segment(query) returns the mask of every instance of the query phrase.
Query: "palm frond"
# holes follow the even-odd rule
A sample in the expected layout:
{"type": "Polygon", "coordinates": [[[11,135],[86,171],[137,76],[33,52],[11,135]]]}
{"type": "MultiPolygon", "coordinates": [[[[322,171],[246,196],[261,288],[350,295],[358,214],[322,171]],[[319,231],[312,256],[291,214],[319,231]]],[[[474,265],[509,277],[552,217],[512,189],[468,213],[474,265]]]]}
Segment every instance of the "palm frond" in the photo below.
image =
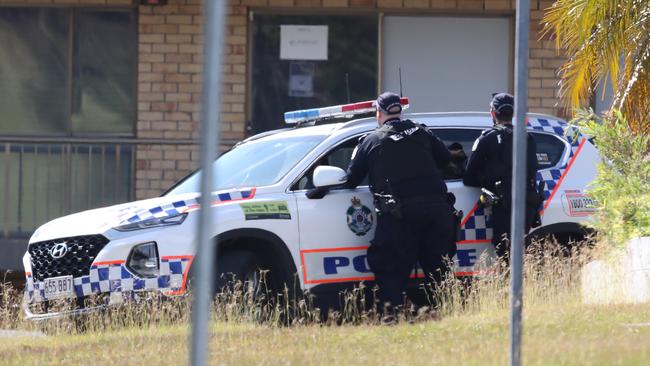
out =
{"type": "Polygon", "coordinates": [[[631,127],[638,132],[650,130],[650,99],[650,11],[650,0],[557,0],[546,12],[543,19],[544,27],[542,37],[551,36],[555,38],[556,48],[570,56],[560,71],[561,95],[566,106],[573,107],[583,106],[590,100],[597,85],[610,82],[615,92],[615,105],[621,108],[627,115],[631,127]]]}

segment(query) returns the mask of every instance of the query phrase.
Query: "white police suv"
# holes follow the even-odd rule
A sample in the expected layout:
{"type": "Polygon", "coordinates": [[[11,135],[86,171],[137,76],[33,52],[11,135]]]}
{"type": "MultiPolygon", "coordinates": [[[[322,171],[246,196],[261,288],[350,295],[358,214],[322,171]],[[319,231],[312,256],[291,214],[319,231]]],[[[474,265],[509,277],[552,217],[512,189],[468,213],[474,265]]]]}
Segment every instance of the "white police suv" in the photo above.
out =
{"type": "MultiPolygon", "coordinates": [[[[353,285],[359,281],[373,281],[366,259],[366,253],[376,225],[373,201],[367,185],[354,189],[331,189],[327,194],[313,194],[316,187],[335,186],[345,181],[345,169],[359,138],[378,126],[374,118],[355,119],[349,122],[306,126],[307,122],[373,112],[372,101],[346,105],[285,113],[285,120],[294,127],[259,134],[243,141],[215,161],[214,191],[210,208],[216,210],[212,236],[220,240],[220,272],[231,272],[244,279],[253,279],[258,269],[269,269],[271,286],[291,282],[296,275],[301,288],[316,293],[353,285]]],[[[168,295],[184,294],[194,255],[198,210],[199,174],[194,173],[180,182],[161,197],[81,212],[48,222],[34,232],[23,260],[27,281],[25,299],[27,317],[37,319],[59,316],[47,305],[56,299],[71,298],[82,304],[85,297],[99,294],[110,304],[143,291],[159,291],[168,295]]],[[[560,119],[545,115],[529,114],[528,127],[536,141],[540,169],[537,178],[546,182],[545,200],[541,208],[542,226],[535,229],[537,235],[554,234],[561,239],[578,238],[585,233],[581,223],[593,214],[592,200],[584,190],[595,176],[598,153],[589,140],[560,119]]],[[[459,276],[471,276],[489,268],[478,265],[482,257],[487,264],[493,255],[489,210],[478,205],[479,190],[463,186],[460,169],[448,169],[446,179],[449,190],[457,196],[456,208],[465,212],[459,227],[455,272],[459,276]]],[[[493,123],[488,113],[424,113],[405,116],[426,125],[447,144],[470,154],[473,141],[493,123]]],[[[408,99],[403,97],[404,108],[408,106],[408,99]]],[[[88,311],[80,308],[72,312],[88,311]]]]}

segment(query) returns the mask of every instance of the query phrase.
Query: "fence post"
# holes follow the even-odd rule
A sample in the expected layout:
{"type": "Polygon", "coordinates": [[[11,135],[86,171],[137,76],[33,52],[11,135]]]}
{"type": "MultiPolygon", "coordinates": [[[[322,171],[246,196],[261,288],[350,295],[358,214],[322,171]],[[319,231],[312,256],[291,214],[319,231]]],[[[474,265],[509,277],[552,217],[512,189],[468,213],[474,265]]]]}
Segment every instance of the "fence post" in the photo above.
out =
{"type": "Polygon", "coordinates": [[[510,235],[511,243],[510,261],[511,265],[511,313],[510,336],[511,340],[510,351],[510,365],[517,366],[521,365],[522,311],[523,306],[522,289],[523,276],[522,272],[525,225],[526,165],[527,135],[526,130],[528,65],[529,19],[529,0],[517,0],[516,9],[515,62],[515,121],[513,150],[512,203],[511,231],[510,235]]]}
{"type": "Polygon", "coordinates": [[[217,247],[216,243],[212,243],[209,230],[215,226],[211,204],[213,181],[213,163],[219,143],[219,116],[222,67],[222,57],[225,1],[204,1],[204,28],[205,42],[202,103],[201,112],[201,167],[202,171],[201,182],[201,192],[198,228],[197,255],[194,263],[197,267],[197,275],[194,288],[192,310],[192,330],[190,362],[192,366],[205,365],[208,352],[208,346],[210,318],[209,313],[216,268],[217,247]]]}

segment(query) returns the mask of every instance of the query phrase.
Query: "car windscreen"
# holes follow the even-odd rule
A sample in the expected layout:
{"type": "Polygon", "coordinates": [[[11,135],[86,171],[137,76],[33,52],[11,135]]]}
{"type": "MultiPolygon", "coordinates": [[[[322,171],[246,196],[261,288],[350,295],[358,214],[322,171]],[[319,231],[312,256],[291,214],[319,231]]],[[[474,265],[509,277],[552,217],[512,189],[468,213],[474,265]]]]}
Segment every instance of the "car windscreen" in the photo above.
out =
{"type": "MultiPolygon", "coordinates": [[[[310,151],[323,141],[326,136],[317,136],[273,137],[245,143],[236,147],[219,157],[214,163],[214,181],[213,191],[244,187],[255,187],[273,184],[277,182],[310,151]]],[[[164,195],[173,195],[196,192],[200,192],[200,172],[197,171],[169,191],[164,195]]]]}

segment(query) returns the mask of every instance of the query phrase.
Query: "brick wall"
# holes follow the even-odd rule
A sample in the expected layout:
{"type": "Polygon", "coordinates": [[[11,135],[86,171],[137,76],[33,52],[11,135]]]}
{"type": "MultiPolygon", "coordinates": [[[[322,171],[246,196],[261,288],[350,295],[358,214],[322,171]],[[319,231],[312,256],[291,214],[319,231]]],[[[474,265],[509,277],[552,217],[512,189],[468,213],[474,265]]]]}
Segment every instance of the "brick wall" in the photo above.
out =
{"type": "MultiPolygon", "coordinates": [[[[200,110],[202,84],[203,22],[201,2],[197,0],[172,0],[165,6],[139,6],[139,48],[138,111],[137,133],[139,138],[159,138],[170,140],[197,139],[199,134],[200,110]]],[[[245,126],[246,56],[247,7],[233,5],[229,7],[227,19],[220,120],[221,136],[227,146],[243,138],[245,126]]],[[[136,170],[136,199],[145,198],[157,195],[196,167],[199,161],[197,145],[182,145],[177,147],[163,146],[140,146],[137,151],[136,170]]]]}

